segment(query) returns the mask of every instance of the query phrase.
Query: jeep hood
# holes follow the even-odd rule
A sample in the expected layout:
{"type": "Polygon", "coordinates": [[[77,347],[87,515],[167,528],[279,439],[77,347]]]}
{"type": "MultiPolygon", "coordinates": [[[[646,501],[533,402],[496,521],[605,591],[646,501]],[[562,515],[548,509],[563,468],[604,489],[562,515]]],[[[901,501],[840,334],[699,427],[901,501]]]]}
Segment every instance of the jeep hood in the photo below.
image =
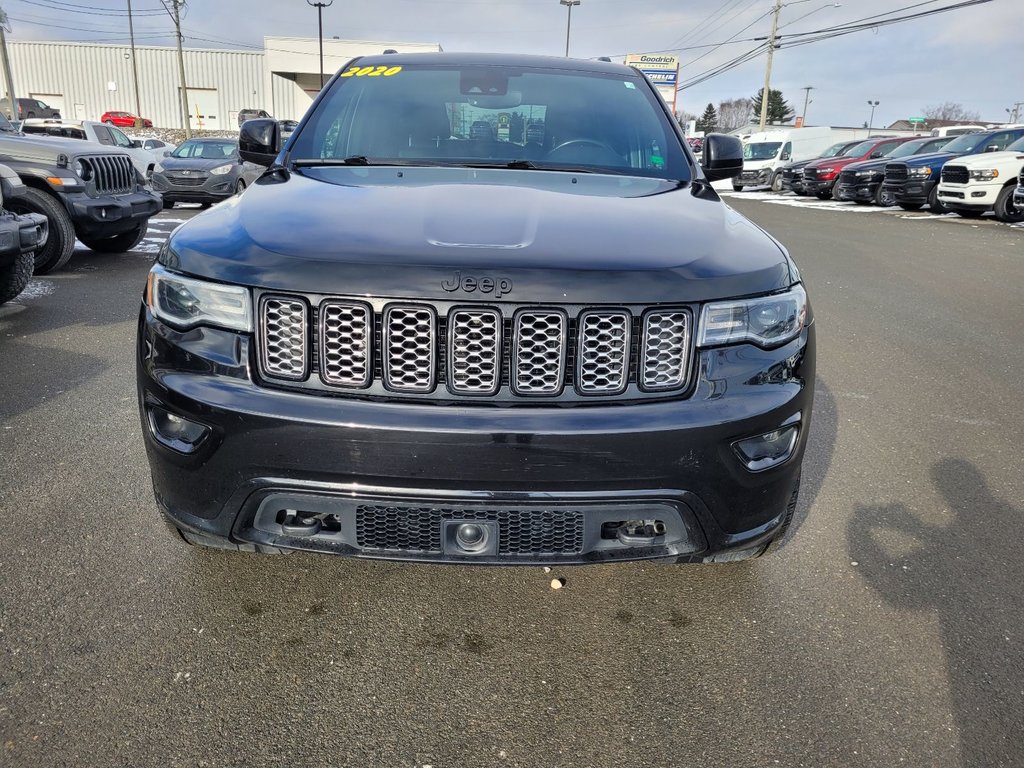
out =
{"type": "Polygon", "coordinates": [[[691,302],[769,292],[791,286],[796,271],[779,243],[723,203],[708,186],[629,177],[527,170],[478,170],[461,168],[333,167],[264,176],[240,197],[221,204],[185,224],[173,234],[160,260],[165,266],[194,275],[244,285],[315,293],[487,301],[493,296],[441,289],[442,282],[452,285],[454,274],[512,282],[503,302],[616,303],[691,302]]]}
{"type": "Polygon", "coordinates": [[[121,149],[79,139],[0,132],[0,157],[7,156],[22,159],[39,159],[53,161],[62,153],[70,157],[92,154],[125,154],[121,149]]]}

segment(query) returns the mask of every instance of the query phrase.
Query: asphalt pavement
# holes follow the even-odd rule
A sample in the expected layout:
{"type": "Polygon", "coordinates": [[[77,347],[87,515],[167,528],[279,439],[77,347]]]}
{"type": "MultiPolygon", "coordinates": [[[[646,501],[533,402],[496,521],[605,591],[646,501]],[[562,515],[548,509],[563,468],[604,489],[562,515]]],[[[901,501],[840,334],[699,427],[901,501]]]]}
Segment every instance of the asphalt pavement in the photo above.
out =
{"type": "Polygon", "coordinates": [[[802,269],[818,322],[818,391],[795,536],[778,554],[752,563],[688,567],[634,564],[569,569],[428,567],[305,556],[273,557],[202,551],[172,540],[156,515],[135,407],[133,338],[144,278],[162,238],[193,210],[161,213],[138,252],[111,256],[79,251],[63,272],[35,280],[24,297],[0,313],[0,766],[622,766],[1015,766],[1024,764],[1024,557],[1024,480],[1020,444],[1024,429],[1024,229],[977,221],[783,204],[740,194],[727,201],[788,244],[802,269]],[[565,588],[551,590],[552,576],[565,577],[565,588]]]}

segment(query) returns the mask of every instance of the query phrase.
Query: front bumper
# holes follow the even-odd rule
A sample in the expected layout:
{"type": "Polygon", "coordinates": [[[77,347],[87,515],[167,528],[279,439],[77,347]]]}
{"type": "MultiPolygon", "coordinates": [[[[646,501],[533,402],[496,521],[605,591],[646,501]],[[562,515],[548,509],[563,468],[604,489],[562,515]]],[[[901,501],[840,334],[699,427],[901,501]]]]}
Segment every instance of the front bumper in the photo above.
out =
{"type": "Polygon", "coordinates": [[[48,221],[45,216],[33,213],[18,215],[2,212],[0,216],[0,267],[6,267],[20,255],[31,252],[45,245],[48,235],[48,221]]]}
{"type": "Polygon", "coordinates": [[[177,526],[203,536],[255,544],[360,557],[439,562],[508,563],[580,563],[663,558],[698,561],[711,554],[756,548],[777,534],[797,484],[811,416],[814,374],[814,330],[811,324],[799,338],[771,352],[746,345],[700,352],[696,389],[689,399],[613,406],[543,407],[445,406],[303,394],[260,387],[251,381],[255,354],[250,336],[205,327],[181,333],[156,320],[144,306],[140,315],[137,370],[143,429],[158,504],[177,526]],[[427,547],[385,549],[366,545],[359,535],[360,515],[374,514],[378,524],[411,536],[426,525],[436,540],[448,519],[500,520],[517,519],[568,514],[582,515],[578,550],[563,552],[467,555],[427,547]],[[750,473],[734,453],[733,441],[771,431],[786,423],[800,423],[797,440],[789,459],[772,469],[750,473]],[[156,408],[207,426],[210,431],[191,455],[177,452],[158,440],[149,415],[156,408]],[[655,540],[629,544],[601,535],[612,521],[659,520],[667,532],[655,540]],[[300,510],[323,517],[325,529],[312,536],[294,535],[283,510],[300,510]]]}
{"type": "Polygon", "coordinates": [[[927,204],[932,190],[937,182],[931,179],[912,179],[902,182],[884,182],[883,194],[887,195],[897,204],[922,205],[927,204]]]}
{"type": "Polygon", "coordinates": [[[180,186],[171,182],[162,174],[154,173],[151,179],[154,189],[160,193],[165,201],[172,202],[195,203],[216,203],[233,196],[238,177],[233,173],[217,176],[211,175],[199,186],[180,186]]]}
{"type": "Polygon", "coordinates": [[[839,200],[844,201],[873,201],[876,193],[882,181],[876,178],[875,180],[859,181],[851,183],[838,183],[835,188],[834,196],[839,200]]]}
{"type": "Polygon", "coordinates": [[[741,172],[734,182],[738,185],[746,187],[755,187],[770,186],[773,174],[772,169],[766,168],[763,169],[741,172]]]}
{"type": "Polygon", "coordinates": [[[84,193],[73,193],[65,196],[66,204],[74,222],[76,233],[80,236],[111,237],[131,230],[160,211],[162,207],[161,197],[149,191],[141,190],[127,195],[90,197],[84,193]]]}
{"type": "Polygon", "coordinates": [[[835,178],[831,179],[816,179],[812,180],[805,177],[803,181],[804,194],[814,196],[832,190],[835,184],[835,178]]]}
{"type": "Polygon", "coordinates": [[[1000,183],[992,184],[953,184],[942,182],[938,188],[937,195],[940,200],[949,207],[954,209],[959,208],[986,210],[994,206],[1002,187],[1000,183]]]}

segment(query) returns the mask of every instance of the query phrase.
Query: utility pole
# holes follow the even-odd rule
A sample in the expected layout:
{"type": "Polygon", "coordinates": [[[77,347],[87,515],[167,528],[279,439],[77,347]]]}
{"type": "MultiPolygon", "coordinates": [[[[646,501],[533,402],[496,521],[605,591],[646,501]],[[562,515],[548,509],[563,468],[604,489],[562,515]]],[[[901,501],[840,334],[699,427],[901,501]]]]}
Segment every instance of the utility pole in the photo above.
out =
{"type": "Polygon", "coordinates": [[[315,2],[311,0],[307,0],[307,4],[313,7],[317,7],[318,13],[319,58],[320,74],[321,90],[324,85],[324,65],[323,42],[323,37],[322,14],[323,8],[332,6],[334,0],[327,2],[315,2]]]}
{"type": "Polygon", "coordinates": [[[870,134],[873,127],[873,118],[875,111],[876,107],[881,103],[877,100],[868,100],[867,102],[870,107],[871,105],[871,114],[868,125],[868,135],[870,138],[870,134]]]}
{"type": "Polygon", "coordinates": [[[16,100],[11,67],[7,48],[6,33],[11,30],[8,18],[5,11],[0,7],[0,56],[2,56],[2,63],[12,118],[12,120],[18,120],[18,115],[17,100],[16,100]]]}
{"type": "Polygon", "coordinates": [[[568,10],[565,56],[569,58],[570,30],[571,32],[571,12],[573,6],[578,6],[581,4],[581,0],[559,0],[560,4],[567,6],[568,10]]]}
{"type": "Polygon", "coordinates": [[[809,95],[810,91],[816,88],[811,86],[807,86],[802,89],[805,90],[805,102],[803,111],[802,116],[802,125],[806,128],[806,115],[809,103],[809,95]]]}
{"type": "Polygon", "coordinates": [[[181,30],[181,21],[180,14],[181,8],[185,6],[185,0],[161,0],[165,9],[171,17],[176,29],[177,44],[180,84],[180,100],[183,124],[186,138],[192,138],[190,123],[186,80],[182,45],[183,37],[181,30]]]}
{"type": "Polygon", "coordinates": [[[1017,123],[1019,119],[1020,109],[1024,104],[1024,102],[1018,102],[1013,105],[1012,112],[1009,108],[1005,110],[1011,114],[1011,123],[1017,123]]]}
{"type": "Polygon", "coordinates": [[[142,116],[139,87],[137,61],[134,34],[131,0],[127,0],[128,16],[130,36],[131,54],[133,73],[134,91],[135,95],[136,117],[142,118],[142,116]]]}
{"type": "Polygon", "coordinates": [[[768,53],[764,85],[762,93],[762,99],[759,130],[764,131],[767,118],[768,105],[770,93],[770,81],[774,50],[775,50],[779,16],[782,6],[782,0],[776,0],[772,21],[771,30],[768,41],[768,53]]]}

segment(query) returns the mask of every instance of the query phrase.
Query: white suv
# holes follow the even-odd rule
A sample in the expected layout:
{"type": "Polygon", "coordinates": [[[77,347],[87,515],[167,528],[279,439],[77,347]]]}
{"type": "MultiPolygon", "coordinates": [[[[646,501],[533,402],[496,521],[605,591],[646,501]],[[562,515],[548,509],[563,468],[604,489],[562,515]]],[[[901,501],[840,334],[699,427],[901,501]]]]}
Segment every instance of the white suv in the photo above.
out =
{"type": "Polygon", "coordinates": [[[1014,201],[1018,177],[1024,167],[1024,136],[1006,146],[980,154],[961,157],[950,161],[943,166],[938,191],[938,198],[957,214],[967,217],[978,217],[992,209],[999,220],[1013,223],[1024,222],[1024,206],[1014,201]]]}

